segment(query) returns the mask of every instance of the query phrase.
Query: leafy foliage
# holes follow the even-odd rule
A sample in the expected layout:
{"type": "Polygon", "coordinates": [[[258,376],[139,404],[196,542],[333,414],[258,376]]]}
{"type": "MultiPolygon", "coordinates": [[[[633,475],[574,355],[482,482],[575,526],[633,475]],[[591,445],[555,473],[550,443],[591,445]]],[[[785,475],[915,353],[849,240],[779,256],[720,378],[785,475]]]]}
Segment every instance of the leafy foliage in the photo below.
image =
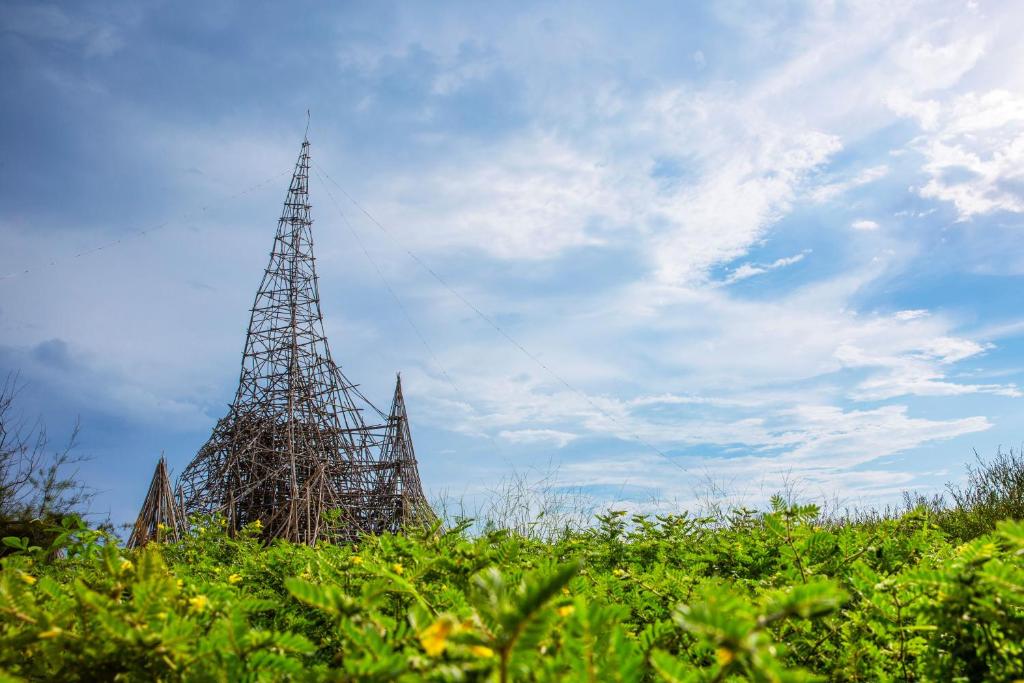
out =
{"type": "Polygon", "coordinates": [[[1012,449],[1008,451],[1000,450],[993,458],[986,460],[976,455],[976,464],[968,466],[967,484],[963,486],[948,485],[948,493],[953,505],[939,511],[940,523],[950,536],[963,541],[993,531],[1000,519],[1024,519],[1024,453],[1012,449]]]}
{"type": "Polygon", "coordinates": [[[990,532],[962,543],[944,531],[933,509],[919,508],[897,518],[838,524],[823,519],[816,508],[775,499],[767,512],[737,511],[729,523],[686,515],[631,516],[615,510],[599,516],[592,528],[544,541],[496,529],[471,537],[463,526],[365,538],[350,546],[262,545],[258,527],[228,538],[219,519],[194,520],[190,534],[179,543],[126,552],[112,537],[71,520],[54,531],[51,547],[37,547],[22,538],[4,539],[11,553],[0,565],[0,678],[7,680],[117,680],[592,681],[1016,680],[1024,674],[1024,522],[1002,521],[990,532]]]}

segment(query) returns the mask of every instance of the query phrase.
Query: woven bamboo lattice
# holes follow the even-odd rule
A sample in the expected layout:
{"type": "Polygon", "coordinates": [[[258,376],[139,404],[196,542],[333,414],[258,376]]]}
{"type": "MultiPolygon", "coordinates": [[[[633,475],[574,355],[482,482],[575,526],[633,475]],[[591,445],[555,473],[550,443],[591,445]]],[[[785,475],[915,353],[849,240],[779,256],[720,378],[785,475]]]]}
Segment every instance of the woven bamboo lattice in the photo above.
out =
{"type": "MultiPolygon", "coordinates": [[[[414,459],[394,458],[392,421],[365,398],[332,359],[324,331],[313,248],[311,209],[309,202],[309,141],[304,139],[277,228],[272,252],[253,306],[243,357],[239,386],[226,416],[216,424],[210,437],[178,479],[185,513],[221,514],[232,532],[258,519],[267,537],[312,544],[319,539],[352,540],[361,532],[396,531],[408,516],[404,511],[405,499],[394,497],[394,482],[416,481],[417,509],[425,506],[414,459]],[[373,424],[365,423],[363,413],[372,416],[373,424]]],[[[413,453],[402,406],[401,451],[413,453]]]]}
{"type": "Polygon", "coordinates": [[[179,540],[179,533],[183,520],[173,493],[165,459],[162,455],[156,467],[146,496],[127,543],[127,547],[132,548],[140,547],[152,541],[163,542],[171,542],[179,540]]]}
{"type": "Polygon", "coordinates": [[[373,497],[388,502],[381,506],[382,510],[390,511],[390,516],[381,518],[379,522],[384,530],[414,525],[430,525],[438,520],[423,492],[421,484],[399,375],[396,380],[394,396],[381,452],[381,474],[373,497]]]}

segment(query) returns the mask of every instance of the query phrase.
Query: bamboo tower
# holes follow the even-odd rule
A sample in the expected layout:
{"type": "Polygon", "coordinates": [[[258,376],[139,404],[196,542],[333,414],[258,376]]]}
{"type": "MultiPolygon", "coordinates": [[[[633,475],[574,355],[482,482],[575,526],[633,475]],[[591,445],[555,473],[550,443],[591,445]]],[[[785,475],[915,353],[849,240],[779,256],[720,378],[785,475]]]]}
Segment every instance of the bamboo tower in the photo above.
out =
{"type": "Polygon", "coordinates": [[[252,308],[238,388],[226,415],[216,424],[210,438],[181,475],[179,486],[185,513],[222,514],[231,533],[250,523],[260,521],[266,538],[279,538],[312,545],[320,538],[341,541],[391,526],[390,502],[376,495],[393,464],[380,458],[390,422],[385,415],[367,400],[334,362],[325,336],[313,247],[311,207],[309,200],[310,145],[307,138],[302,144],[277,228],[270,258],[252,308]],[[364,422],[364,411],[374,419],[373,425],[364,422]]]}
{"type": "Polygon", "coordinates": [[[152,541],[162,542],[179,540],[179,525],[183,521],[172,491],[165,458],[161,455],[154,472],[151,483],[127,543],[127,548],[139,548],[152,541]]]}

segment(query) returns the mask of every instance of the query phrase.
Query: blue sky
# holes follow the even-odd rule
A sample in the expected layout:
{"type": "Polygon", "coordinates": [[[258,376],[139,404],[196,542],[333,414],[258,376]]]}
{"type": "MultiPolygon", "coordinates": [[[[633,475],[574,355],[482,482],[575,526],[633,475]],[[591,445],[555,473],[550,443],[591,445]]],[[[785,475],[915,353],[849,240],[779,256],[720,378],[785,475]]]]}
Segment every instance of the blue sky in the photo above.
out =
{"type": "Polygon", "coordinates": [[[1018,295],[1024,279],[1024,6],[1006,2],[610,3],[421,4],[75,3],[10,2],[0,7],[0,321],[0,372],[20,371],[24,413],[42,417],[57,440],[81,417],[85,480],[100,490],[95,509],[119,522],[133,517],[161,450],[179,472],[205,440],[233,394],[251,299],[259,282],[309,109],[313,161],[388,229],[383,233],[334,187],[314,177],[311,189],[324,311],[333,354],[369,396],[386,405],[396,370],[402,371],[424,481],[431,494],[478,499],[509,473],[557,469],[558,484],[588,491],[600,505],[652,508],[694,504],[710,481],[755,504],[790,479],[807,495],[863,505],[894,501],[903,489],[938,490],[974,456],[1024,441],[1024,316],[1018,295]],[[409,249],[555,373],[520,352],[413,260],[409,249]],[[402,302],[426,346],[391,296],[374,263],[402,302]]]}

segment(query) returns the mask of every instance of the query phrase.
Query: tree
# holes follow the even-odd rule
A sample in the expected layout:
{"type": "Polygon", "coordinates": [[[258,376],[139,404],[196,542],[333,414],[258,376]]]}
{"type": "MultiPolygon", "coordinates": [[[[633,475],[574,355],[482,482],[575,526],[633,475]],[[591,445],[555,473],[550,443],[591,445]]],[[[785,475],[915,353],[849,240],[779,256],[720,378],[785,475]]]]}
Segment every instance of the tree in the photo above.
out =
{"type": "Polygon", "coordinates": [[[66,444],[60,449],[52,450],[45,426],[38,420],[29,422],[15,410],[16,399],[23,386],[19,383],[17,374],[9,373],[0,385],[0,536],[28,536],[34,540],[47,534],[46,530],[65,516],[80,514],[92,496],[92,492],[78,481],[76,465],[86,459],[73,453],[79,430],[77,421],[66,444]]]}

